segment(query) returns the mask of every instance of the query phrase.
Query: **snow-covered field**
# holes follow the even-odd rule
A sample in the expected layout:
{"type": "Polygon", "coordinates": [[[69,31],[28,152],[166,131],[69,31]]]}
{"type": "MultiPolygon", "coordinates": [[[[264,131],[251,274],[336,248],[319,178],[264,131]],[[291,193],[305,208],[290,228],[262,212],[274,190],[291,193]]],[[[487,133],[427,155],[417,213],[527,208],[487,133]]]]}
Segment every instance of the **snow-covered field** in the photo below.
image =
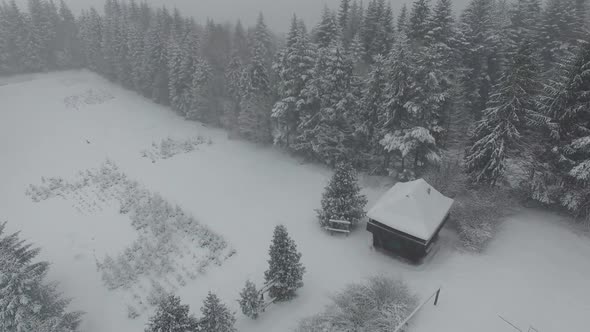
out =
{"type": "MultiPolygon", "coordinates": [[[[315,219],[314,209],[319,207],[321,194],[331,172],[321,167],[302,163],[275,149],[228,139],[225,132],[184,120],[167,109],[109,83],[93,74],[83,71],[24,76],[0,80],[0,221],[8,220],[8,231],[22,230],[23,237],[42,247],[42,258],[53,262],[50,278],[60,282],[63,292],[74,299],[71,307],[85,311],[83,330],[89,332],[142,331],[149,311],[133,320],[127,318],[128,292],[107,290],[96,264],[108,255],[116,257],[141,236],[128,214],[120,214],[118,204],[102,202],[99,194],[87,195],[81,200],[69,194],[35,202],[25,193],[30,184],[39,185],[42,177],[58,177],[72,182],[80,172],[99,168],[108,158],[127,177],[181,209],[220,236],[237,254],[208,267],[182,283],[161,284],[172,288],[196,314],[207,291],[214,291],[237,312],[239,331],[289,331],[300,318],[320,311],[329,300],[330,293],[370,275],[381,273],[402,278],[422,297],[443,286],[439,307],[428,305],[412,320],[410,332],[469,331],[491,332],[514,331],[497,316],[503,316],[525,330],[531,325],[541,332],[586,330],[590,301],[590,239],[569,228],[558,216],[526,210],[508,220],[485,254],[473,255],[457,251],[453,232],[443,229],[440,249],[430,261],[420,266],[411,266],[368,248],[368,233],[360,229],[349,237],[331,236],[321,231],[315,219]],[[304,286],[294,301],[273,306],[255,322],[241,315],[236,300],[247,277],[260,285],[267,265],[268,251],[274,224],[285,224],[301,250],[307,271],[304,286]],[[189,142],[196,137],[207,137],[207,143],[154,162],[141,156],[146,148],[169,138],[177,142],[189,142]]],[[[371,205],[392,184],[383,179],[366,177],[362,182],[371,205]]],[[[191,267],[191,253],[176,259],[179,266],[191,267]]]]}

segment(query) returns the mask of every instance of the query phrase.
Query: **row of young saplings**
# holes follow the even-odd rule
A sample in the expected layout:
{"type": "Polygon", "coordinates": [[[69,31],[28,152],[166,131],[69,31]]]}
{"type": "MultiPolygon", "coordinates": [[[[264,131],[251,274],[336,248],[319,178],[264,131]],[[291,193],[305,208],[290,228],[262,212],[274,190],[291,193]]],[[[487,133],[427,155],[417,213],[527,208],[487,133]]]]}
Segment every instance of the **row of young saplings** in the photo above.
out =
{"type": "MultiPolygon", "coordinates": [[[[303,286],[303,276],[305,269],[300,261],[301,255],[294,241],[289,235],[285,226],[279,225],[275,227],[272,242],[269,249],[269,267],[264,273],[265,283],[259,290],[252,281],[247,280],[238,300],[243,315],[255,319],[273,303],[291,300],[295,297],[297,289],[303,286]]],[[[189,314],[188,305],[181,305],[179,297],[169,295],[162,298],[154,315],[150,318],[146,332],[171,331],[177,331],[170,328],[170,324],[184,326],[183,331],[206,331],[229,332],[236,331],[234,327],[235,321],[235,316],[219,299],[216,294],[209,292],[201,309],[202,317],[198,319],[189,314]]]]}

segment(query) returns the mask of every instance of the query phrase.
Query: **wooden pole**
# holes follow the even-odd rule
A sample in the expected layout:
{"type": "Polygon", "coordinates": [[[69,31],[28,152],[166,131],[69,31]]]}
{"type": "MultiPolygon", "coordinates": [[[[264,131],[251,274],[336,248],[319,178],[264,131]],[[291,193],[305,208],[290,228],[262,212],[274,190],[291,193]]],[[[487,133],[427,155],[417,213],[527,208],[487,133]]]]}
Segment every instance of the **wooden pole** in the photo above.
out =
{"type": "Polygon", "coordinates": [[[440,291],[441,289],[439,288],[436,293],[435,299],[434,301],[434,305],[436,306],[438,302],[440,291]]]}

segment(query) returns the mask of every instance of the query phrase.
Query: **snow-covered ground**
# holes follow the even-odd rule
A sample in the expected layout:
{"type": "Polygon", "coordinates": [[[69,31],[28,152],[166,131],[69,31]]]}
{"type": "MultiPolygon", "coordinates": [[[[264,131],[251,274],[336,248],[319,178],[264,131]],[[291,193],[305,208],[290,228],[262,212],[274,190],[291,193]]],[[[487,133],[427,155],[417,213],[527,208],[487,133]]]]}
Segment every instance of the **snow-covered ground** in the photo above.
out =
{"type": "MultiPolygon", "coordinates": [[[[21,230],[23,237],[42,247],[42,258],[53,262],[50,278],[60,282],[64,293],[73,298],[72,307],[85,311],[83,330],[89,332],[142,331],[147,319],[146,313],[134,320],[127,318],[127,295],[119,291],[108,291],[95,264],[107,254],[115,256],[136,240],[138,234],[127,215],[121,215],[115,204],[79,212],[68,198],[54,198],[35,203],[24,193],[30,184],[39,184],[42,176],[74,179],[79,171],[98,168],[109,158],[122,172],[148,190],[179,206],[225,239],[238,252],[218,266],[212,266],[176,291],[197,315],[206,291],[213,290],[237,312],[239,331],[289,331],[300,318],[320,311],[329,300],[329,295],[348,283],[359,281],[366,276],[381,273],[402,278],[421,296],[427,296],[439,286],[443,287],[439,306],[427,305],[412,322],[410,332],[469,331],[491,332],[514,331],[497,316],[502,316],[525,330],[531,325],[541,332],[586,330],[590,301],[590,238],[571,229],[555,215],[526,210],[507,221],[487,251],[480,255],[465,254],[455,248],[455,238],[450,230],[443,230],[440,249],[430,261],[420,266],[411,266],[368,248],[368,233],[360,229],[348,237],[331,236],[321,231],[315,219],[314,209],[319,207],[321,194],[331,172],[321,167],[302,163],[273,148],[256,146],[242,141],[228,139],[225,132],[183,120],[171,111],[111,84],[89,72],[65,72],[0,79],[0,221],[8,220],[8,231],[21,230]],[[247,277],[260,285],[267,265],[268,251],[274,224],[285,224],[301,250],[307,271],[304,286],[295,300],[274,306],[254,322],[241,315],[236,300],[247,277]],[[210,138],[211,144],[200,145],[193,151],[172,156],[154,163],[140,154],[143,149],[170,137],[181,142],[199,136],[210,138]]],[[[370,206],[392,184],[380,178],[362,178],[370,206]]]]}

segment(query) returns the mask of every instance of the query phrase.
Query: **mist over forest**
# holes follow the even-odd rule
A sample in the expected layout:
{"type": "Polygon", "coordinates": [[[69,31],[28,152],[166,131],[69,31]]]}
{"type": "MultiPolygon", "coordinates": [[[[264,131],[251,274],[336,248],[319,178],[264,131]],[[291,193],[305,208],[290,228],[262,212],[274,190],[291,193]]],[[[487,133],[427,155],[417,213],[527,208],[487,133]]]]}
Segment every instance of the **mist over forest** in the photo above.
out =
{"type": "MultiPolygon", "coordinates": [[[[306,24],[313,26],[320,20],[322,6],[327,5],[331,8],[338,8],[340,0],[299,0],[295,1],[289,0],[147,0],[148,3],[157,6],[165,5],[170,8],[177,7],[186,16],[190,16],[202,22],[209,17],[219,22],[240,20],[246,25],[254,25],[259,12],[263,12],[268,26],[277,33],[286,33],[293,13],[304,20],[306,24]]],[[[74,13],[76,13],[93,5],[102,11],[104,0],[64,0],[74,13]]],[[[404,3],[411,5],[411,1],[390,1],[393,9],[397,13],[404,3]]],[[[455,12],[463,9],[468,1],[464,0],[454,0],[455,12]]],[[[26,6],[27,0],[16,0],[17,3],[26,6]]]]}

